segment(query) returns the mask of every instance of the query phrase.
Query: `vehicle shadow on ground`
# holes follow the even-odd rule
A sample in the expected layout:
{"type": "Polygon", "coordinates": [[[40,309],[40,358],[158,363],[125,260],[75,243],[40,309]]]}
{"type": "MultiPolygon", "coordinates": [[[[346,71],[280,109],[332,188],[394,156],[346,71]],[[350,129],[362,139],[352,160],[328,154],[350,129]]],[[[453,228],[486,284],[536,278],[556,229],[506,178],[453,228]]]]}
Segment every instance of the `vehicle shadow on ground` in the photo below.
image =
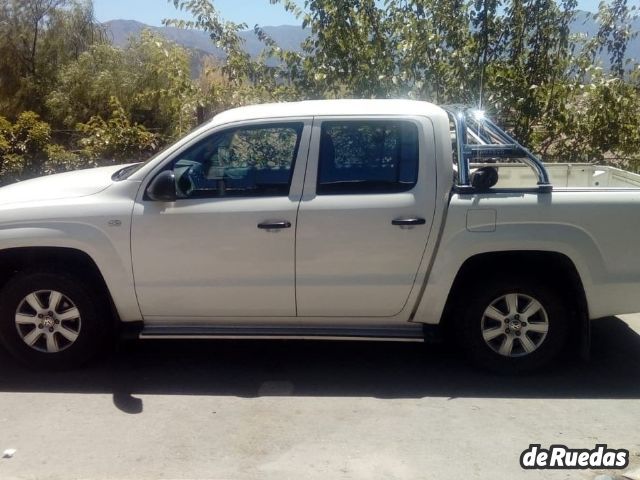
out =
{"type": "Polygon", "coordinates": [[[140,413],[144,407],[138,395],[153,394],[208,395],[250,397],[286,395],[291,396],[342,396],[386,398],[457,397],[544,398],[640,398],[640,336],[620,319],[613,317],[593,322],[592,361],[567,360],[545,371],[521,377],[500,376],[476,370],[445,345],[426,345],[410,343],[290,341],[162,341],[132,342],[99,363],[74,371],[50,373],[28,370],[14,362],[6,353],[0,351],[0,392],[112,393],[115,407],[127,413],[140,413]]]}

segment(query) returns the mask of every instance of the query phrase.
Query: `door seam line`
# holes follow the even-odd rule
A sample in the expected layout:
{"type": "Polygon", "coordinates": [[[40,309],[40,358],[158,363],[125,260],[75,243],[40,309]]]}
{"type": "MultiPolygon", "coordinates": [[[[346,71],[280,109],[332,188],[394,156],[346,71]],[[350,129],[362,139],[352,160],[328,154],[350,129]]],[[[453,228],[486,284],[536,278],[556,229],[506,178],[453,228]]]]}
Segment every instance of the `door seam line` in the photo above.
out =
{"type": "Polygon", "coordinates": [[[306,185],[306,181],[309,164],[309,158],[312,140],[313,140],[313,130],[315,122],[315,117],[312,117],[311,122],[311,126],[309,134],[309,140],[307,148],[307,152],[305,162],[305,170],[304,172],[302,189],[296,211],[296,219],[294,233],[294,294],[295,316],[298,317],[297,278],[297,254],[298,232],[299,212],[300,214],[301,203],[304,196],[306,185]]]}

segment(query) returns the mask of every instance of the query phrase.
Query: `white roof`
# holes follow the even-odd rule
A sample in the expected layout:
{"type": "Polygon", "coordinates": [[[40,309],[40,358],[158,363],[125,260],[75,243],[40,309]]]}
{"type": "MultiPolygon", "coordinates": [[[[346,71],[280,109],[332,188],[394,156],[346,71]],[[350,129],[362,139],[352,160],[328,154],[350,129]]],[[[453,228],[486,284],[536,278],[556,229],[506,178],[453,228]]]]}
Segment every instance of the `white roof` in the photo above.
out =
{"type": "Polygon", "coordinates": [[[440,107],[428,102],[398,99],[342,99],[338,100],[320,100],[280,103],[260,104],[232,109],[221,113],[214,117],[211,123],[217,125],[240,121],[259,119],[314,116],[378,115],[406,115],[425,116],[442,115],[446,114],[440,107]]]}

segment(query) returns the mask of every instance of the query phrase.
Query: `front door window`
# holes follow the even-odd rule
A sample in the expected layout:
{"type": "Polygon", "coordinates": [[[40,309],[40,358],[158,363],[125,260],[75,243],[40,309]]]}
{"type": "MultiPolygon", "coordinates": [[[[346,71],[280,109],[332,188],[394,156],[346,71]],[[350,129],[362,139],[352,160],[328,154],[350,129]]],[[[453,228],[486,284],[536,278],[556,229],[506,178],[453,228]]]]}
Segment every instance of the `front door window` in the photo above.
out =
{"type": "Polygon", "coordinates": [[[215,134],[185,151],[173,164],[179,198],[206,198],[276,196],[288,196],[303,125],[301,122],[263,126],[250,126],[227,130],[215,134]]]}

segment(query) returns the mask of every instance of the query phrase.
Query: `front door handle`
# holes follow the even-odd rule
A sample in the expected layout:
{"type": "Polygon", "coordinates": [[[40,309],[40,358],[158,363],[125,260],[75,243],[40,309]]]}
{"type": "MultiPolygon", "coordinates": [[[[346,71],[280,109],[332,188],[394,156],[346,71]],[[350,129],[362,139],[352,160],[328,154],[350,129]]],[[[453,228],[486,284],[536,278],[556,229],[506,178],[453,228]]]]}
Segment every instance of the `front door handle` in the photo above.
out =
{"type": "Polygon", "coordinates": [[[274,221],[272,222],[264,222],[259,224],[258,227],[259,229],[270,230],[277,230],[282,229],[291,228],[291,223],[287,221],[274,221]]]}
{"type": "Polygon", "coordinates": [[[392,225],[397,226],[411,226],[422,225],[426,224],[426,220],[422,218],[399,218],[401,219],[396,219],[392,221],[392,225]]]}

